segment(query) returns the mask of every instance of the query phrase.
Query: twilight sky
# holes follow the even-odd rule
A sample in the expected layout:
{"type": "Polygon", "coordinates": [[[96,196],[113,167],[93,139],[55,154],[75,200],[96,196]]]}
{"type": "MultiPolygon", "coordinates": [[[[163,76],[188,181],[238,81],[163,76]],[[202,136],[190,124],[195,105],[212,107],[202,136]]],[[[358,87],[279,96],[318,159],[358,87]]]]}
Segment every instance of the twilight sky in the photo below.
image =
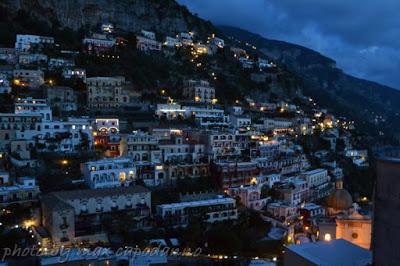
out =
{"type": "Polygon", "coordinates": [[[359,77],[374,81],[400,89],[400,18],[399,14],[400,8],[400,0],[264,0],[177,0],[181,4],[186,5],[191,12],[218,25],[229,25],[239,27],[261,35],[267,38],[287,41],[308,47],[332,58],[337,61],[337,65],[348,73],[359,77]]]}

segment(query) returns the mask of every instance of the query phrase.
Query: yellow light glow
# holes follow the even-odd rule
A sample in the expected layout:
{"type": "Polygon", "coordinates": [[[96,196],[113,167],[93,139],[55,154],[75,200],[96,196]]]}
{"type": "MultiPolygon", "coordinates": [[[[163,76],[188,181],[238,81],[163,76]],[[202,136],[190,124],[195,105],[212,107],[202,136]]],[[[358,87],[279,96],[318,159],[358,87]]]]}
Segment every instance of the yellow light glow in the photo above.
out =
{"type": "Polygon", "coordinates": [[[201,101],[200,100],[200,97],[199,96],[195,96],[194,100],[197,102],[201,101]]]}
{"type": "Polygon", "coordinates": [[[68,163],[68,160],[62,160],[62,164],[65,165],[69,164],[68,163]]]}
{"type": "Polygon", "coordinates": [[[119,174],[119,178],[121,182],[124,182],[126,179],[126,173],[124,172],[120,172],[119,174]]]}
{"type": "Polygon", "coordinates": [[[324,235],[324,240],[327,241],[331,241],[331,234],[327,233],[324,235]]]}
{"type": "Polygon", "coordinates": [[[32,220],[25,220],[27,221],[23,221],[25,222],[23,223],[25,228],[28,228],[35,225],[35,222],[32,220]]]}

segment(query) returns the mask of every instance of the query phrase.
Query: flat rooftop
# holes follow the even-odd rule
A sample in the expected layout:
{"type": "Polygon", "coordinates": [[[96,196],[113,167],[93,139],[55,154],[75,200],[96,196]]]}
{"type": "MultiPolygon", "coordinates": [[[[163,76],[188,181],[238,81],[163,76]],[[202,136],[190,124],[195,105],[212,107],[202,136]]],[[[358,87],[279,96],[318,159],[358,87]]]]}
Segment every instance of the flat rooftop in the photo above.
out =
{"type": "Polygon", "coordinates": [[[203,200],[187,202],[183,202],[167,204],[163,204],[158,206],[157,207],[165,209],[174,208],[181,208],[207,206],[215,205],[220,204],[226,204],[233,203],[236,201],[232,198],[217,198],[215,199],[203,200]]]}
{"type": "Polygon", "coordinates": [[[347,241],[343,239],[336,239],[331,241],[321,241],[312,243],[308,243],[297,245],[292,244],[287,247],[287,249],[297,254],[313,264],[318,265],[330,266],[333,265],[343,265],[341,266],[350,265],[354,266],[361,265],[367,265],[372,264],[372,252],[368,250],[362,248],[347,241]]]}

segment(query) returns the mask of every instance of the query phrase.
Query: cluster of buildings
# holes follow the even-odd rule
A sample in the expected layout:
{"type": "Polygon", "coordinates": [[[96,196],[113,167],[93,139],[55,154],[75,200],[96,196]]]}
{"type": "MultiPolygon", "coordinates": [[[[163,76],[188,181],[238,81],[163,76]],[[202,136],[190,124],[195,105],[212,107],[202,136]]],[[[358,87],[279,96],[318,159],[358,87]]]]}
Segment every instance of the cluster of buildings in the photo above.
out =
{"type": "MultiPolygon", "coordinates": [[[[59,156],[95,151],[100,159],[79,162],[79,179],[86,188],[77,190],[51,192],[40,196],[41,217],[34,229],[36,239],[47,248],[87,243],[108,242],[107,227],[118,221],[117,214],[123,213],[132,218],[132,229],[145,229],[160,226],[183,227],[198,219],[210,224],[226,220],[237,220],[240,215],[237,203],[261,213],[263,218],[284,229],[287,242],[297,244],[342,238],[361,248],[369,249],[371,244],[371,214],[360,209],[343,185],[344,171],[328,154],[337,152],[339,142],[344,144],[339,156],[350,159],[358,167],[368,167],[368,152],[353,147],[350,124],[344,119],[337,119],[327,111],[316,106],[312,99],[303,97],[304,104],[308,105],[307,111],[288,100],[264,102],[247,98],[228,106],[220,105],[216,95],[218,90],[210,81],[188,77],[179,89],[181,97],[175,100],[161,92],[162,102],[148,106],[156,126],[140,127],[133,124],[124,127],[128,119],[120,109],[126,107],[133,107],[140,96],[124,76],[104,76],[86,77],[85,69],[75,66],[73,51],[64,51],[62,57],[50,57],[46,55],[46,47],[54,45],[54,38],[31,35],[17,35],[15,49],[0,49],[0,57],[16,65],[12,71],[0,69],[0,89],[6,93],[11,93],[11,86],[29,89],[29,93],[44,87],[44,98],[27,96],[15,98],[13,112],[0,113],[0,159],[6,169],[19,168],[35,169],[45,162],[39,158],[41,153],[50,153],[59,156]],[[182,179],[198,180],[207,178],[214,185],[216,192],[183,195],[178,202],[156,204],[152,203],[152,188],[174,187],[182,179]],[[79,94],[71,87],[57,86],[43,74],[49,69],[57,69],[65,79],[83,81],[85,93],[79,94]],[[306,153],[300,139],[315,135],[327,145],[312,153],[306,153]],[[100,113],[89,112],[89,116],[75,115],[83,102],[84,109],[100,113]],[[100,114],[103,110],[116,111],[112,116],[100,114]]],[[[212,53],[225,47],[224,40],[211,35],[205,43],[197,42],[194,33],[180,33],[174,37],[167,36],[161,43],[154,32],[142,30],[136,37],[136,48],[143,51],[160,51],[165,48],[189,47],[194,56],[212,53]]],[[[40,188],[34,177],[14,177],[5,171],[0,173],[0,205],[7,206],[14,203],[27,204],[39,201],[40,188]]],[[[100,56],[124,42],[113,35],[114,27],[110,24],[102,25],[103,34],[95,34],[82,40],[85,52],[100,56]]],[[[231,47],[230,51],[245,68],[275,68],[275,64],[264,59],[251,60],[245,49],[231,47]]],[[[69,165],[69,161],[61,159],[60,165],[69,165]]],[[[301,253],[299,249],[293,248],[292,253],[301,253]]]]}

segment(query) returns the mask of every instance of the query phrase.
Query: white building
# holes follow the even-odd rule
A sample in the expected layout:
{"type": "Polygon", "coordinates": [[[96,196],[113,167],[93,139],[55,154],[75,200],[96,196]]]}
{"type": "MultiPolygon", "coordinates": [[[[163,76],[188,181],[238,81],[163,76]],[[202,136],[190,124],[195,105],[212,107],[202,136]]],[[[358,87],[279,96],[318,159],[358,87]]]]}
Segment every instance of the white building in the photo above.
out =
{"type": "Polygon", "coordinates": [[[143,162],[160,163],[162,159],[161,155],[161,151],[158,146],[158,139],[154,136],[148,133],[140,131],[134,131],[133,133],[126,135],[121,136],[121,149],[120,147],[121,156],[128,156],[136,162],[143,162]]]}
{"type": "Polygon", "coordinates": [[[53,44],[54,44],[54,38],[52,37],[33,35],[19,34],[18,33],[16,37],[15,48],[18,50],[23,51],[27,51],[31,49],[34,45],[53,44]]]}
{"type": "Polygon", "coordinates": [[[59,68],[74,67],[75,65],[75,63],[73,59],[61,58],[50,58],[48,62],[48,67],[51,69],[59,68]]]}
{"type": "Polygon", "coordinates": [[[192,163],[196,163],[200,161],[205,155],[205,149],[204,144],[198,143],[188,138],[178,134],[174,135],[171,135],[170,139],[166,140],[159,140],[159,147],[161,151],[162,157],[162,161],[172,163],[176,162],[177,163],[185,163],[183,162],[192,163]]]}
{"type": "Polygon", "coordinates": [[[74,78],[83,80],[83,82],[86,82],[86,70],[81,68],[75,68],[71,67],[69,68],[63,68],[62,72],[62,76],[66,79],[72,79],[74,78]]]}
{"type": "Polygon", "coordinates": [[[264,121],[264,126],[266,130],[283,131],[291,131],[293,128],[293,123],[291,120],[282,118],[265,118],[264,121]]]}
{"type": "Polygon", "coordinates": [[[168,47],[178,47],[182,45],[178,38],[171,37],[167,36],[165,39],[165,42],[162,44],[168,47]]]}
{"type": "Polygon", "coordinates": [[[116,44],[116,39],[108,37],[107,35],[101,34],[94,34],[90,37],[87,37],[82,40],[83,44],[88,46],[90,51],[90,49],[94,49],[105,50],[113,48],[116,44]]]}
{"type": "Polygon", "coordinates": [[[231,124],[234,128],[238,128],[249,127],[251,126],[251,117],[242,115],[231,115],[230,118],[231,124]]]}
{"type": "Polygon", "coordinates": [[[184,114],[185,118],[189,118],[192,117],[194,118],[196,123],[201,126],[204,127],[227,127],[229,124],[229,116],[225,116],[224,110],[215,108],[204,107],[190,106],[183,106],[184,114]]]}
{"type": "Polygon", "coordinates": [[[106,159],[83,163],[81,166],[84,178],[89,186],[94,189],[101,188],[107,188],[133,185],[136,178],[136,168],[133,162],[130,158],[120,157],[116,157],[118,158],[106,159]]]}
{"type": "Polygon", "coordinates": [[[37,137],[38,143],[44,144],[43,148],[63,152],[72,152],[81,149],[90,149],[93,145],[92,127],[89,119],[85,118],[70,118],[66,121],[44,121],[40,123],[37,123],[35,131],[31,132],[32,136],[28,136],[28,132],[25,132],[25,139],[32,139],[33,135],[37,137]]]}
{"type": "Polygon", "coordinates": [[[330,181],[330,177],[327,170],[322,168],[318,168],[318,169],[311,170],[306,172],[304,172],[300,175],[307,183],[309,188],[320,186],[320,185],[328,183],[330,181]]]}
{"type": "Polygon", "coordinates": [[[37,99],[30,97],[26,97],[28,98],[18,98],[15,102],[15,114],[40,114],[42,117],[42,121],[51,121],[52,119],[52,112],[50,107],[47,103],[46,99],[37,99]]]}
{"type": "Polygon", "coordinates": [[[137,44],[136,42],[137,49],[141,50],[142,51],[161,51],[161,48],[162,44],[156,40],[156,36],[154,32],[153,32],[142,30],[141,33],[141,35],[136,36],[136,38],[137,44]]]}
{"type": "Polygon", "coordinates": [[[48,59],[47,55],[43,54],[36,53],[32,54],[28,53],[27,54],[23,53],[25,54],[20,54],[18,59],[18,63],[21,65],[41,64],[47,64],[48,59]]]}
{"type": "Polygon", "coordinates": [[[11,185],[6,185],[0,186],[0,206],[5,207],[11,204],[24,204],[33,202],[38,200],[38,196],[40,192],[39,187],[36,183],[36,179],[34,177],[30,177],[21,177],[17,178],[17,182],[11,185]]]}

